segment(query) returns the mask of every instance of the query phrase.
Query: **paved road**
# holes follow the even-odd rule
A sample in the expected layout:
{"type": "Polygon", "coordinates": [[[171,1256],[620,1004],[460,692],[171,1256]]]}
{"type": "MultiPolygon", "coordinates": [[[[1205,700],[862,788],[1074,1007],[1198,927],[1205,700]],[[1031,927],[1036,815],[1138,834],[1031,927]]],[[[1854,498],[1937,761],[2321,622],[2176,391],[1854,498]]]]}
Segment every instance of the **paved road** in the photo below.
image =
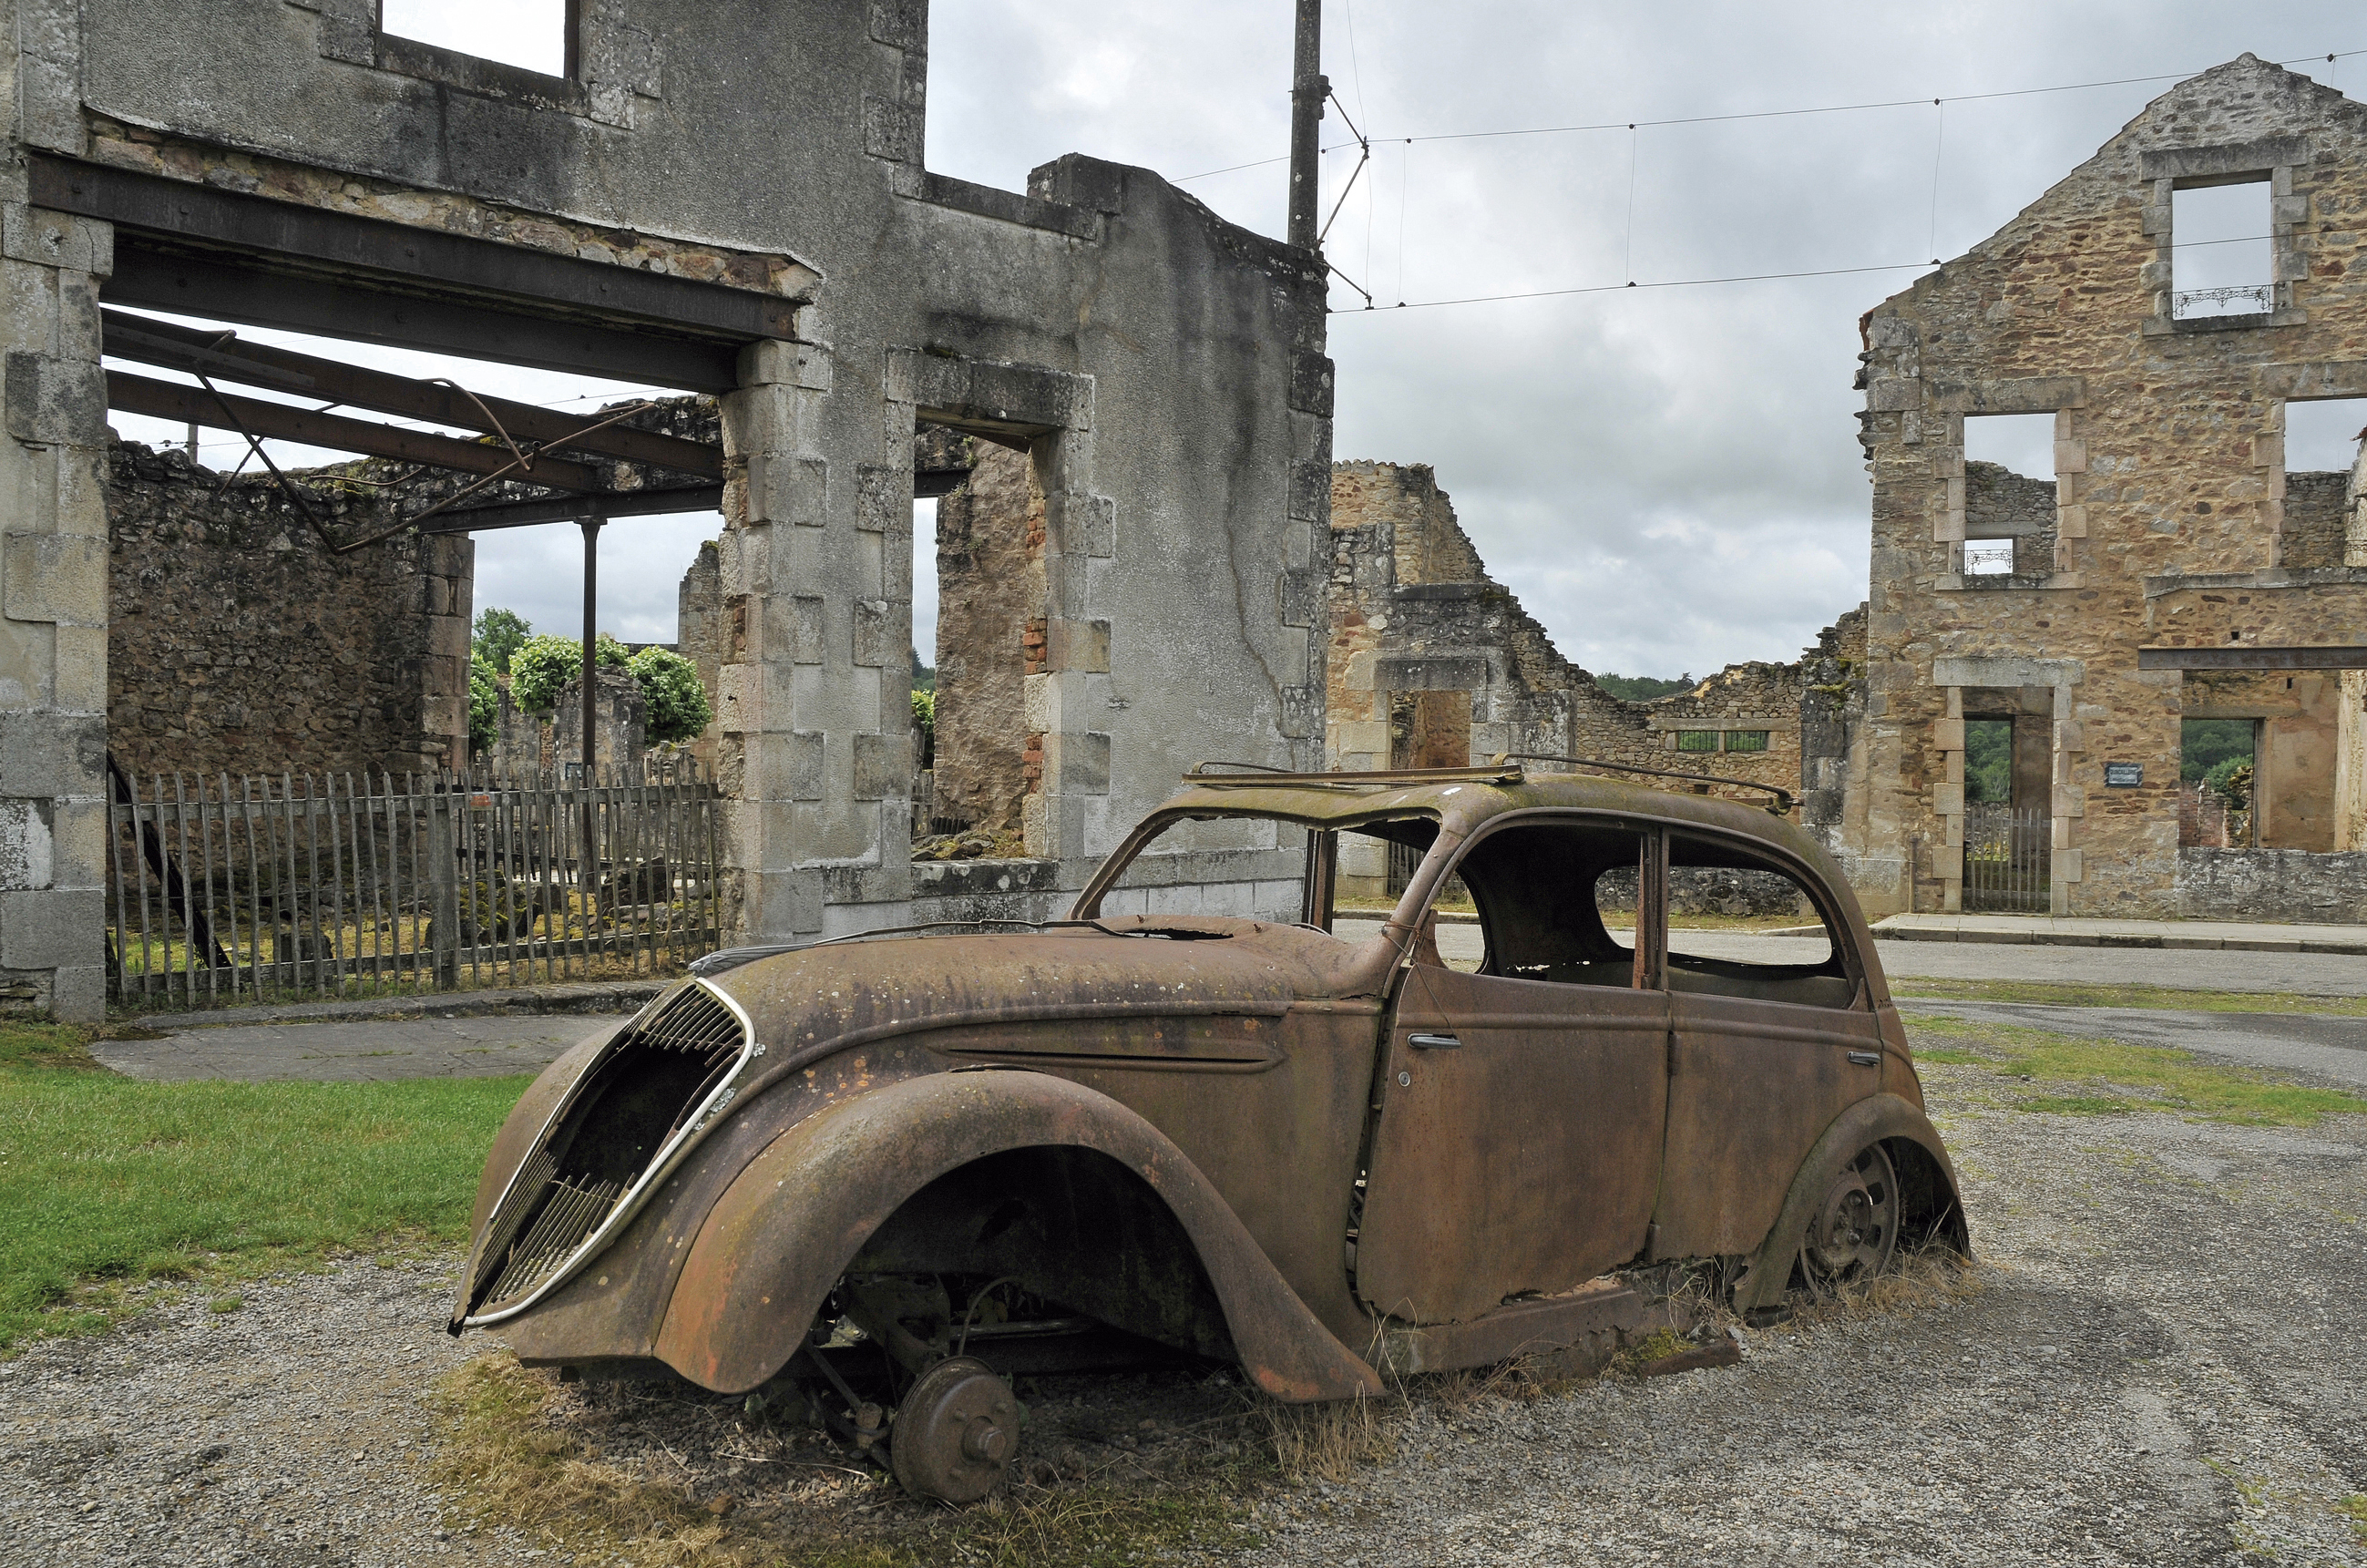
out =
{"type": "Polygon", "coordinates": [[[1940,1015],[1992,1023],[2033,1028],[2086,1038],[2105,1038],[2127,1044],[2167,1047],[2265,1066],[2296,1071],[2367,1087],[2367,1018],[2307,1015],[2262,1015],[1904,998],[1897,1003],[1904,1015],[1940,1015]]]}
{"type": "Polygon", "coordinates": [[[495,1075],[534,1073],[588,1034],[620,1020],[604,1016],[564,1015],[545,1017],[470,1017],[428,1019],[211,1027],[171,1034],[161,1040],[101,1041],[90,1048],[101,1062],[128,1076],[154,1080],[187,1079],[373,1081],[433,1076],[495,1075]]]}

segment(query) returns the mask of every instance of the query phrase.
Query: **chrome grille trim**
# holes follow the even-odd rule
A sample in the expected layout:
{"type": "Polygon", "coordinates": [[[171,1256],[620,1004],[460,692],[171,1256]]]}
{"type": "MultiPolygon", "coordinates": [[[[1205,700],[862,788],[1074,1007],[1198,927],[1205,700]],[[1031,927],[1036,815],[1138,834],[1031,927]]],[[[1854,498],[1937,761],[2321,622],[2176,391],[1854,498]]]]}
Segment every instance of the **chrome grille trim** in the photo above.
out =
{"type": "Polygon", "coordinates": [[[717,1113],[736,1096],[738,1082],[763,1051],[747,1014],[731,997],[702,979],[692,979],[647,1006],[587,1067],[546,1119],[530,1154],[504,1188],[463,1290],[470,1293],[485,1268],[502,1268],[484,1308],[461,1319],[461,1327],[485,1327],[516,1316],[564,1283],[631,1219],[673,1170],[720,1119],[717,1113]],[[636,1037],[661,1049],[706,1053],[712,1070],[647,1166],[619,1195],[608,1182],[580,1187],[563,1179],[510,1258],[500,1257],[510,1240],[498,1233],[505,1215],[513,1236],[519,1221],[555,1175],[547,1149],[551,1138],[605,1062],[636,1037]],[[539,1162],[541,1174],[528,1179],[539,1162]]]}

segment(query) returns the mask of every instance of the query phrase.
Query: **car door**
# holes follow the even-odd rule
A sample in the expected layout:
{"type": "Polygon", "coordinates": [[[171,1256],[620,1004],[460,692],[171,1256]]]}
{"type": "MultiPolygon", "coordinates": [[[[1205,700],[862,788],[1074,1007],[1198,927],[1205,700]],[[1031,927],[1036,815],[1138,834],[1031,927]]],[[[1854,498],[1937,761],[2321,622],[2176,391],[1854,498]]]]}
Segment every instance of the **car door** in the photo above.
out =
{"type": "Polygon", "coordinates": [[[1654,1220],[1656,1257],[1732,1256],[1754,1251],[1773,1223],[1803,1158],[1840,1110],[1881,1087],[1883,1041],[1847,925],[1817,892],[1814,873],[1763,847],[1713,834],[1671,830],[1668,836],[1670,919],[1665,962],[1672,1037],[1664,1184],[1654,1220]],[[1823,935],[1771,937],[1684,927],[1689,909],[1783,907],[1787,901],[1798,912],[1790,923],[1823,935]]]}
{"type": "Polygon", "coordinates": [[[1602,902],[1635,881],[1650,835],[1638,824],[1565,813],[1521,813],[1467,844],[1455,867],[1476,908],[1487,948],[1478,973],[1415,960],[1399,973],[1353,1255],[1358,1295],[1372,1309],[1417,1324],[1467,1321],[1520,1294],[1569,1290],[1642,1252],[1659,1173],[1666,1089],[1668,994],[1605,926],[1602,902]]]}

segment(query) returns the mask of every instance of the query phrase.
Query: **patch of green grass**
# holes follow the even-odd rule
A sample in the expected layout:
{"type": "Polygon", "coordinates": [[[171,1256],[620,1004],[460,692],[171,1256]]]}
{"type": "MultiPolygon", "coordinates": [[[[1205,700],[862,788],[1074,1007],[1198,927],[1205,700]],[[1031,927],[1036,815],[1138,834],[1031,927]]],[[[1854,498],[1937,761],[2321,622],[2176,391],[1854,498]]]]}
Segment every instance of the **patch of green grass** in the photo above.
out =
{"type": "Polygon", "coordinates": [[[1964,979],[1892,977],[1891,989],[1895,997],[2016,1002],[2070,1006],[2292,1015],[2300,1014],[2367,1017],[2367,996],[2336,996],[2194,990],[2146,984],[2103,984],[1964,979]]]}
{"type": "Polygon", "coordinates": [[[35,1335],[101,1332],[138,1306],[132,1290],[153,1279],[229,1283],[331,1252],[410,1239],[446,1244],[461,1240],[486,1147],[527,1081],[519,1077],[418,1080],[374,1084],[139,1082],[95,1068],[84,1032],[58,1026],[0,1025],[0,1352],[35,1335]]]}
{"type": "Polygon", "coordinates": [[[2354,1531],[2362,1543],[2367,1543],[2367,1494],[2352,1494],[2335,1504],[2335,1511],[2350,1521],[2354,1531]]]}
{"type": "Polygon", "coordinates": [[[2348,1092],[2304,1085],[2265,1071],[2208,1062],[2179,1050],[2072,1037],[2044,1030],[1972,1020],[1916,1017],[1908,1026],[1918,1061],[1935,1064],[1986,1066],[1993,1075],[1990,1082],[2016,1108],[2091,1116],[2149,1110],[2173,1111],[2206,1119],[2250,1125],[2310,1126],[2327,1114],[2367,1114],[2367,1098],[2348,1092]]]}

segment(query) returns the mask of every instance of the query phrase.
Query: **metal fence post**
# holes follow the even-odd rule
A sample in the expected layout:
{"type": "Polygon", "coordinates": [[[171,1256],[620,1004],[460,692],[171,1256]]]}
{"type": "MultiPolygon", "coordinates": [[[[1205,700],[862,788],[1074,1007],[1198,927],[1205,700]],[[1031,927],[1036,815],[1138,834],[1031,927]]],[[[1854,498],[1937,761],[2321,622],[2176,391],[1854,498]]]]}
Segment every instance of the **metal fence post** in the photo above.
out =
{"type": "Polygon", "coordinates": [[[460,941],[459,892],[453,795],[440,790],[427,798],[429,877],[431,905],[431,939],[436,990],[457,989],[460,941]]]}

